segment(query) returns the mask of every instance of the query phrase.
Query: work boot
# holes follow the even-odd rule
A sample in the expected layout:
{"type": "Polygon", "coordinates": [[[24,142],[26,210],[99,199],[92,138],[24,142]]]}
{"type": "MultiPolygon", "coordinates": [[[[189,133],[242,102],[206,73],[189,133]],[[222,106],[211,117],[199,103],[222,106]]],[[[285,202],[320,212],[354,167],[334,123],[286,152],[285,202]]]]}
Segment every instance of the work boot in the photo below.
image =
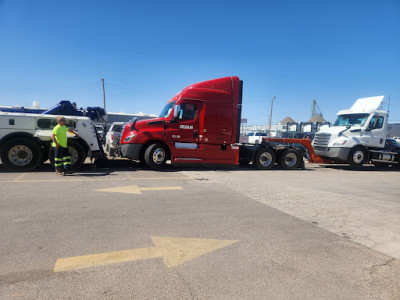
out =
{"type": "Polygon", "coordinates": [[[56,175],[60,176],[64,176],[64,172],[56,170],[56,175]]]}

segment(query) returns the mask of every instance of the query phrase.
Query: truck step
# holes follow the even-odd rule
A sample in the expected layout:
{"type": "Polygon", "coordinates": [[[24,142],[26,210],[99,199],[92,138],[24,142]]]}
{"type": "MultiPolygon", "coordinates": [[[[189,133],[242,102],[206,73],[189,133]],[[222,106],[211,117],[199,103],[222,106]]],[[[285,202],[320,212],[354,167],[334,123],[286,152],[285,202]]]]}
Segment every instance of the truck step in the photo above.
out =
{"type": "Polygon", "coordinates": [[[392,152],[381,150],[369,150],[370,152],[377,153],[382,153],[394,155],[399,154],[396,152],[392,152]]]}
{"type": "Polygon", "coordinates": [[[398,164],[398,162],[394,161],[385,160],[371,159],[372,162],[378,162],[387,163],[394,164],[398,164]]]}

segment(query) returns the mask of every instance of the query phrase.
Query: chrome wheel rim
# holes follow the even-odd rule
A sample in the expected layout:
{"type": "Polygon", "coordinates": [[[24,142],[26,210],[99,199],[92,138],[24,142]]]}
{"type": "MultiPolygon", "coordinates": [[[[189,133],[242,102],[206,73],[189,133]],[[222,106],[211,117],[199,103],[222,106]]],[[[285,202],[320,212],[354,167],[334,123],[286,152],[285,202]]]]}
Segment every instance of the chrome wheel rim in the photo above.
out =
{"type": "Polygon", "coordinates": [[[33,158],[33,154],[30,148],[24,145],[16,145],[9,150],[8,154],[8,158],[10,162],[17,166],[25,166],[29,164],[32,160],[33,158]]]}
{"type": "Polygon", "coordinates": [[[353,159],[354,163],[359,164],[363,163],[364,159],[364,152],[362,150],[359,150],[355,151],[353,155],[353,159]]]}
{"type": "Polygon", "coordinates": [[[259,161],[262,166],[265,167],[269,166],[272,162],[272,155],[268,152],[263,152],[260,156],[259,161]]]}
{"type": "Polygon", "coordinates": [[[296,165],[297,161],[297,157],[295,153],[288,153],[285,157],[285,162],[287,166],[292,167],[296,165]]]}
{"type": "Polygon", "coordinates": [[[153,162],[156,164],[160,164],[164,162],[166,155],[165,156],[165,152],[162,148],[158,148],[154,151],[153,156],[153,162]]]}
{"type": "Polygon", "coordinates": [[[78,161],[79,155],[78,151],[74,148],[72,147],[68,147],[68,150],[70,154],[71,158],[71,165],[75,164],[78,161]]]}

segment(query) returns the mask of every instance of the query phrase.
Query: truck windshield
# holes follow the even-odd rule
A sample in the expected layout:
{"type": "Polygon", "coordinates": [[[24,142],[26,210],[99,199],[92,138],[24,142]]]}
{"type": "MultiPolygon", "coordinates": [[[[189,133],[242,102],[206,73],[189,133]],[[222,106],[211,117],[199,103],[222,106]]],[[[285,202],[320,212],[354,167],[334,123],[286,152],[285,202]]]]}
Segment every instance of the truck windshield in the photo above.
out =
{"type": "Polygon", "coordinates": [[[347,126],[362,127],[365,123],[369,115],[370,114],[348,114],[344,115],[339,115],[336,120],[334,124],[334,126],[347,126]]]}
{"type": "Polygon", "coordinates": [[[166,105],[161,112],[159,116],[160,117],[164,117],[164,118],[169,116],[169,115],[172,110],[172,109],[176,102],[170,102],[166,104],[166,105]]]}

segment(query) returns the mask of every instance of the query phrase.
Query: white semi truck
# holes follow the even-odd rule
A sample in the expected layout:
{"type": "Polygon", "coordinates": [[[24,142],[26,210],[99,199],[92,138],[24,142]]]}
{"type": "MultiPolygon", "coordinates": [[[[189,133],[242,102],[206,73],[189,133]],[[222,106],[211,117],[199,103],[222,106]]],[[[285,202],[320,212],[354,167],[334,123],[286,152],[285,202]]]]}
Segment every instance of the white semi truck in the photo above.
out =
{"type": "MultiPolygon", "coordinates": [[[[57,124],[57,115],[41,114],[18,113],[0,112],[0,155],[1,161],[4,167],[13,171],[28,171],[32,170],[42,163],[49,159],[53,164],[54,158],[51,145],[51,138],[52,130],[57,124]]],[[[89,117],[81,116],[66,116],[66,126],[79,132],[79,137],[72,139],[72,135],[68,137],[68,146],[71,156],[71,168],[75,170],[81,167],[87,157],[98,159],[104,158],[104,153],[99,141],[92,121],[89,117]]]]}
{"type": "Polygon", "coordinates": [[[375,97],[361,98],[357,100],[349,110],[342,110],[337,113],[337,118],[333,126],[320,130],[315,136],[312,145],[316,154],[322,158],[328,159],[339,162],[346,162],[353,167],[359,167],[366,163],[372,163],[379,166],[386,165],[399,165],[399,150],[385,149],[385,143],[388,131],[388,112],[381,109],[384,96],[377,96],[375,97]]]}

